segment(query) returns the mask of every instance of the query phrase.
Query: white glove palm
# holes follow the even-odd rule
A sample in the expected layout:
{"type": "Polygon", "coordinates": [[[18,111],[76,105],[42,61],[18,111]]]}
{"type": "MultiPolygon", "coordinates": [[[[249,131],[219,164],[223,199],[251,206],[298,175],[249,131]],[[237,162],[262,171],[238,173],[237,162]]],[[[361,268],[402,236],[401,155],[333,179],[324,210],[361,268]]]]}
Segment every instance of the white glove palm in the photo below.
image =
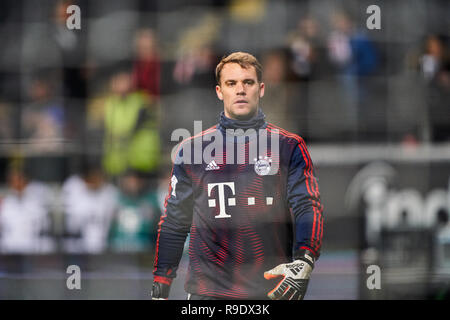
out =
{"type": "Polygon", "coordinates": [[[278,283],[276,287],[267,294],[270,299],[277,300],[302,300],[305,294],[313,267],[313,263],[305,260],[296,260],[291,263],[281,264],[274,268],[264,273],[265,279],[273,279],[282,276],[282,280],[278,283]]]}

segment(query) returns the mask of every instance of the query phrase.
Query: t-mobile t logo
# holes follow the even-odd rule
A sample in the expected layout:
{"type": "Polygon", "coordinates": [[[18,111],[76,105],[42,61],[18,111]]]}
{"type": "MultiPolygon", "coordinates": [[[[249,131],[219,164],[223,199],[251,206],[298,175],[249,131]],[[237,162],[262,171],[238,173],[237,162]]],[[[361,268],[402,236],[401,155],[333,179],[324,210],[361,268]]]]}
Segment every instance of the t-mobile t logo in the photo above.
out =
{"type": "MultiPolygon", "coordinates": [[[[229,187],[230,188],[233,195],[235,195],[235,186],[234,182],[224,182],[222,183],[212,183],[208,184],[208,197],[212,196],[211,195],[211,191],[217,186],[218,187],[219,205],[219,215],[215,216],[215,218],[230,218],[231,216],[232,215],[228,215],[225,211],[225,186],[229,187]]],[[[234,198],[228,198],[228,206],[235,206],[236,204],[236,199],[234,198]]],[[[216,199],[209,199],[208,202],[209,207],[216,207],[216,199]]]]}
{"type": "MultiPolygon", "coordinates": [[[[232,215],[227,214],[225,210],[225,200],[227,200],[227,206],[236,206],[236,198],[229,198],[225,199],[225,186],[231,189],[232,195],[235,195],[235,182],[224,182],[222,183],[212,183],[208,184],[208,197],[211,197],[211,193],[213,189],[217,186],[218,187],[219,209],[219,215],[215,216],[215,218],[230,218],[232,215]]],[[[247,197],[247,206],[253,206],[257,203],[255,197],[247,197]]],[[[265,204],[269,206],[273,205],[274,198],[268,195],[265,199],[265,204]]],[[[216,199],[208,199],[208,207],[216,207],[216,199]]]]}

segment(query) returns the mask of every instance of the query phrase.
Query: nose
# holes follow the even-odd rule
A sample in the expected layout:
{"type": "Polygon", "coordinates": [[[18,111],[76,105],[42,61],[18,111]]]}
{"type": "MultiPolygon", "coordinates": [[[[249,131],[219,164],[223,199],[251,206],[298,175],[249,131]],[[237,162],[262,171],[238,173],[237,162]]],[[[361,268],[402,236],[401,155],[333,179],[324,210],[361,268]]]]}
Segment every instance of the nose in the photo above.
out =
{"type": "Polygon", "coordinates": [[[236,85],[237,95],[244,95],[246,94],[244,88],[244,84],[239,82],[236,85]]]}

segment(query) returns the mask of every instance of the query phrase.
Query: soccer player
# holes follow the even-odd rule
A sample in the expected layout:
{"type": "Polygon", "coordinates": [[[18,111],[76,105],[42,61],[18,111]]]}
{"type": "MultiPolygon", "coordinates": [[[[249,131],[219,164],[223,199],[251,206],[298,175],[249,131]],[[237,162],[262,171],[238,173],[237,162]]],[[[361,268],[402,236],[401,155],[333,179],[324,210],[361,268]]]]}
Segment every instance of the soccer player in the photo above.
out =
{"type": "Polygon", "coordinates": [[[236,52],[222,59],[216,68],[216,94],[225,106],[218,124],[180,143],[174,163],[169,191],[165,203],[165,211],[161,218],[159,225],[154,265],[153,299],[168,299],[171,284],[176,274],[186,238],[190,232],[189,255],[189,266],[185,287],[189,299],[304,299],[311,273],[320,254],[323,226],[323,209],[312,162],[304,141],[301,137],[267,122],[259,104],[265,89],[262,79],[262,66],[252,54],[236,52]],[[212,160],[203,158],[211,149],[212,140],[221,147],[211,152],[212,160]],[[201,155],[203,161],[195,161],[201,155]]]}

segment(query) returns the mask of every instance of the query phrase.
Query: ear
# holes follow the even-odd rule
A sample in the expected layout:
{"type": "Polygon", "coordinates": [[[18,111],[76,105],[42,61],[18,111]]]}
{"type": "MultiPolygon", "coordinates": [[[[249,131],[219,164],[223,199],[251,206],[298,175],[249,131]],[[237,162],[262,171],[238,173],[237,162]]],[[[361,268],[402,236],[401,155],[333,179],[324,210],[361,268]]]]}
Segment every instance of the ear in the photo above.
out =
{"type": "Polygon", "coordinates": [[[221,87],[218,85],[216,85],[216,93],[219,100],[223,100],[223,93],[222,95],[221,87]]]}
{"type": "Polygon", "coordinates": [[[259,96],[261,99],[264,95],[265,89],[265,85],[262,81],[259,86],[260,86],[260,91],[259,96]]]}

